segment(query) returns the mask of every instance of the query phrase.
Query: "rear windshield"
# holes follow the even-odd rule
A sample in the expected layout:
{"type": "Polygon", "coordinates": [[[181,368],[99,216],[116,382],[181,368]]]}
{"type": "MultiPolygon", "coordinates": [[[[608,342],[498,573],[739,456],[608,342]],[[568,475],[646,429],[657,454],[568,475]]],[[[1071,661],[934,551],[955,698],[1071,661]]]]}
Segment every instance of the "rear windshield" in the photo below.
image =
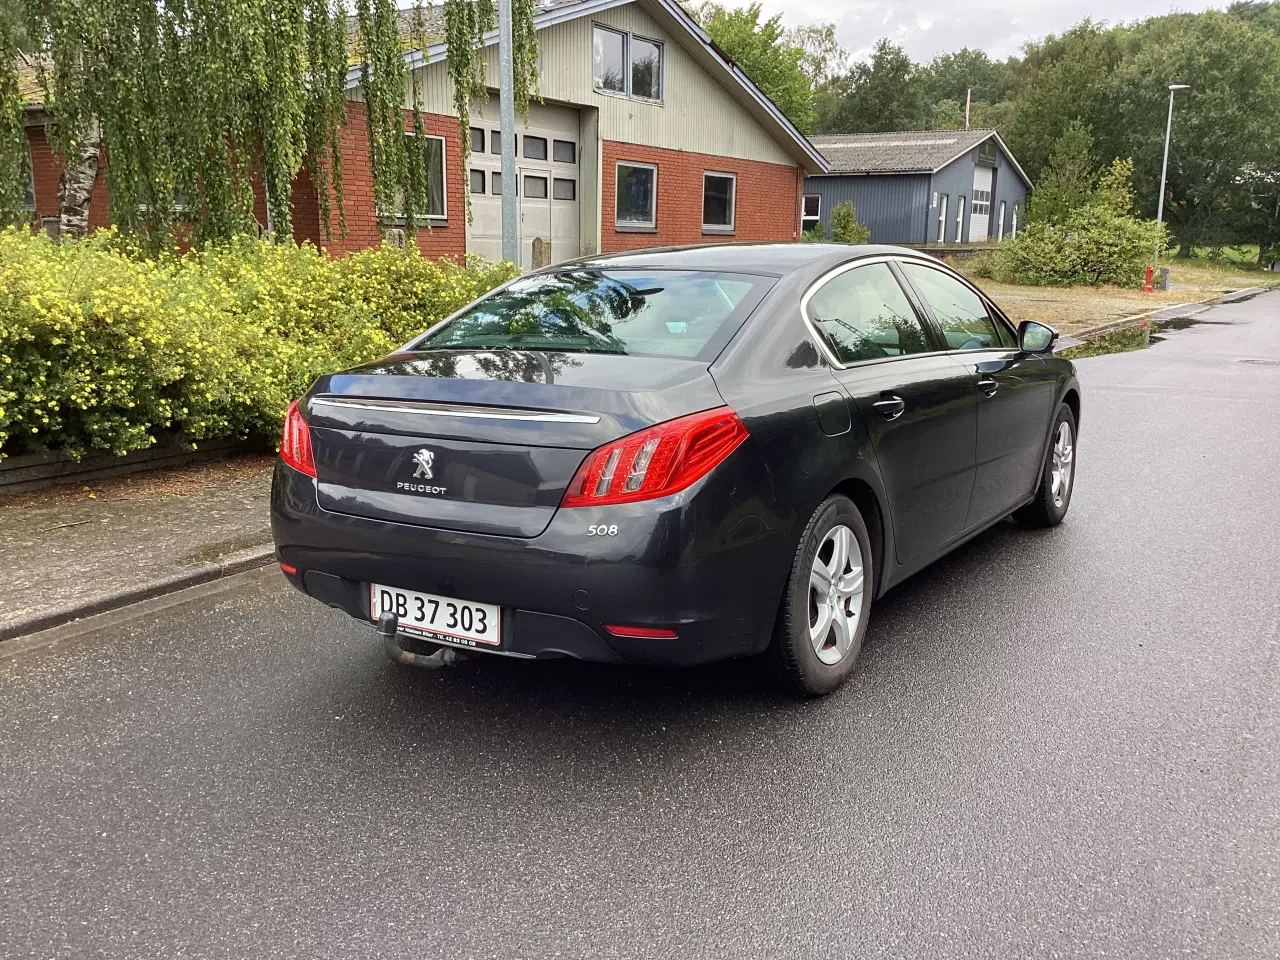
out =
{"type": "Polygon", "coordinates": [[[682,271],[577,270],[521,278],[413,344],[413,350],[488,349],[551,349],[563,352],[625,354],[711,359],[728,341],[773,283],[773,279],[746,275],[682,271]]]}

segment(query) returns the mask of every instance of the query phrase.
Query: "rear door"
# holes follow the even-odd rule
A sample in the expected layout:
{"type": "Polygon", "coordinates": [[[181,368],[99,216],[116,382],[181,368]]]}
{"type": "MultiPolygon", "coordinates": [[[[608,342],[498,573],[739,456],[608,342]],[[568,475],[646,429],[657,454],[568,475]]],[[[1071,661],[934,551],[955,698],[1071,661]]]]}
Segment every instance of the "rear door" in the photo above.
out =
{"type": "Polygon", "coordinates": [[[973,484],[976,425],[976,399],[971,375],[951,357],[938,350],[938,343],[912,305],[887,260],[868,263],[861,261],[826,279],[805,297],[804,308],[836,364],[835,374],[855,402],[872,442],[889,503],[899,563],[908,563],[941,547],[963,530],[973,484]]]}
{"type": "Polygon", "coordinates": [[[945,270],[917,263],[903,263],[902,270],[927,305],[953,357],[962,363],[972,379],[978,404],[974,486],[965,526],[974,527],[1010,510],[1032,493],[1041,469],[1045,443],[1056,392],[1056,375],[1043,358],[1018,351],[1013,330],[975,289],[945,270]]]}

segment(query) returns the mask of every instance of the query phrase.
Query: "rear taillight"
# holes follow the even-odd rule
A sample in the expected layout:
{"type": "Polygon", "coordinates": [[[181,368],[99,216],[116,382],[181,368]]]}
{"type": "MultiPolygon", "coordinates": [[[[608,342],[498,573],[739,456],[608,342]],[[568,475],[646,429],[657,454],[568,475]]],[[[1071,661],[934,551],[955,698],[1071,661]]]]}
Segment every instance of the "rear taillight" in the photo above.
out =
{"type": "Polygon", "coordinates": [[[284,422],[280,450],[281,459],[290,467],[314,478],[317,474],[312,450],[310,430],[299,410],[296,399],[288,409],[284,422]]]}
{"type": "Polygon", "coordinates": [[[748,437],[747,429],[730,407],[721,407],[662,423],[622,438],[595,450],[582,463],[562,499],[562,507],[577,507],[628,503],[666,496],[684,489],[708,473],[731,454],[748,437]]]}

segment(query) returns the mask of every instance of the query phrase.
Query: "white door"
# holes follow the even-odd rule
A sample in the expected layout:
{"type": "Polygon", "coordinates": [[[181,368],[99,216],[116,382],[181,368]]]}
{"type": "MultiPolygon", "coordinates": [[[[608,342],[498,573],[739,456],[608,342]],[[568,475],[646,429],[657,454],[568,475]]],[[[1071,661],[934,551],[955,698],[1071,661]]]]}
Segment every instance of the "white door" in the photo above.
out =
{"type": "MultiPolygon", "coordinates": [[[[516,133],[517,183],[517,231],[520,267],[527,270],[533,265],[533,239],[541,238],[550,242],[550,263],[556,263],[579,256],[580,135],[578,110],[531,102],[527,127],[517,119],[516,133]]],[[[501,259],[501,159],[498,103],[492,95],[488,102],[472,110],[473,142],[470,176],[473,219],[467,230],[467,251],[494,261],[501,259]]]]}
{"type": "Polygon", "coordinates": [[[975,170],[973,183],[969,241],[974,242],[985,242],[989,235],[989,226],[992,197],[993,167],[977,166],[975,170]]]}

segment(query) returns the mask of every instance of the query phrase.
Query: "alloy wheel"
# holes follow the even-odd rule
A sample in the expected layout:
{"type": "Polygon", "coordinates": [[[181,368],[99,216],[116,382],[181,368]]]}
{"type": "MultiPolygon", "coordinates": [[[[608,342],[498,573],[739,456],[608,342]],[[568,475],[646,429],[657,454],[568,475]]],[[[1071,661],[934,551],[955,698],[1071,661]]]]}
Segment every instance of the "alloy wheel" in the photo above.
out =
{"type": "Polygon", "coordinates": [[[1050,481],[1051,487],[1050,494],[1055,507],[1062,508],[1069,495],[1073,477],[1072,464],[1074,452],[1072,431],[1069,422],[1063,421],[1059,426],[1053,448],[1050,481]]]}
{"type": "Polygon", "coordinates": [[[861,552],[855,535],[848,526],[839,523],[826,533],[814,557],[810,578],[809,601],[809,636],[815,652],[822,664],[833,665],[841,661],[852,649],[861,617],[865,581],[861,552]]]}

